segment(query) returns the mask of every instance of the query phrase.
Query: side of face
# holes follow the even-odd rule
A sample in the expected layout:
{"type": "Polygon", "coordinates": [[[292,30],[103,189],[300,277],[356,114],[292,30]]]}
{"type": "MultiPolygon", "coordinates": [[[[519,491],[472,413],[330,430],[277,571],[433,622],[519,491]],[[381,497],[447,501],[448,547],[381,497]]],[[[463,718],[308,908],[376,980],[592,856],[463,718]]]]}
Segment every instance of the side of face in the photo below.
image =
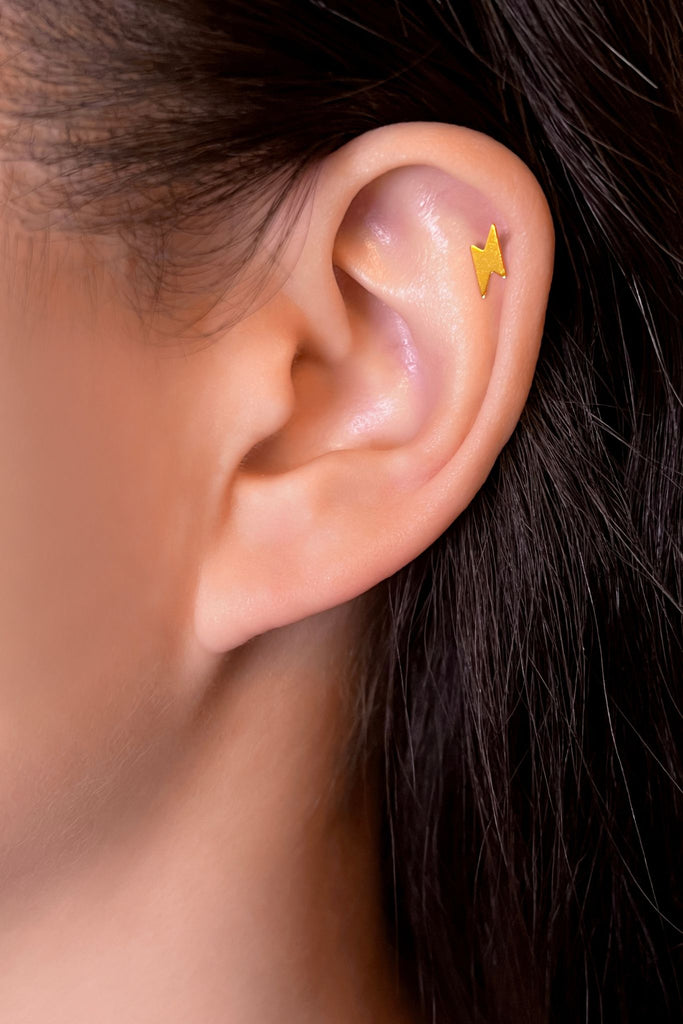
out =
{"type": "Polygon", "coordinates": [[[187,695],[185,623],[196,551],[205,524],[199,518],[211,436],[207,406],[199,400],[210,350],[186,359],[181,347],[154,345],[137,316],[119,299],[116,277],[108,271],[117,253],[112,243],[86,247],[80,239],[24,233],[6,217],[0,223],[0,681],[0,862],[9,874],[81,832],[85,838],[103,807],[108,817],[123,812],[115,797],[135,762],[135,786],[155,785],[155,762],[168,755],[180,718],[178,702],[187,695]]]}
{"type": "MultiPolygon", "coordinates": [[[[512,152],[480,133],[456,125],[416,122],[384,126],[361,135],[327,157],[263,298],[199,350],[162,321],[138,317],[120,291],[127,258],[116,242],[18,231],[7,218],[0,222],[0,684],[0,813],[5,823],[0,856],[13,872],[126,819],[181,759],[193,713],[225,655],[262,636],[354,601],[429,547],[476,495],[519,419],[534,374],[552,273],[554,234],[548,205],[532,173],[512,152]],[[483,248],[496,223],[507,271],[493,273],[483,300],[471,247],[483,248]]],[[[219,307],[205,329],[223,322],[219,307]]]]}

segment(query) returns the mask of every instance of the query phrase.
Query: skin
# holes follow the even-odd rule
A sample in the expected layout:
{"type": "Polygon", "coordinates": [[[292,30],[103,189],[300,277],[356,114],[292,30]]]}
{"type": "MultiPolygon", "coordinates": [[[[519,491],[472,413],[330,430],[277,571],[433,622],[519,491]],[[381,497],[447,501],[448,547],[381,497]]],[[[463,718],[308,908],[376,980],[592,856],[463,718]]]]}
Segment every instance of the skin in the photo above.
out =
{"type": "Polygon", "coordinates": [[[538,185],[521,161],[491,139],[453,125],[407,123],[367,132],[329,157],[266,297],[204,350],[152,343],[169,324],[138,318],[121,298],[117,244],[22,229],[7,211],[0,223],[0,778],[0,1019],[38,1024],[131,1022],[269,1024],[418,1021],[396,974],[381,911],[376,780],[344,777],[345,742],[352,727],[348,652],[362,625],[365,594],[436,539],[479,489],[523,409],[538,352],[552,268],[553,225],[538,185]],[[482,245],[496,220],[509,276],[492,278],[485,301],[478,292],[468,245],[482,245]]]}

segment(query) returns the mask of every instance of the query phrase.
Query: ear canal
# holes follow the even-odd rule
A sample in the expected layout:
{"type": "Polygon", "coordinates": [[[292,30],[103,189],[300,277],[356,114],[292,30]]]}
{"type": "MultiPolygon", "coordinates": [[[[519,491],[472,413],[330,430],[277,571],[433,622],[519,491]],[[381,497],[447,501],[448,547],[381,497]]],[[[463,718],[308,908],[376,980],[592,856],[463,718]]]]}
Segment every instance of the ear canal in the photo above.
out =
{"type": "Polygon", "coordinates": [[[348,315],[352,341],[348,357],[338,362],[326,362],[302,340],[291,370],[294,396],[292,417],[276,434],[259,442],[244,458],[241,468],[260,474],[285,472],[328,453],[362,448],[379,450],[407,443],[415,436],[428,411],[431,396],[429,381],[408,325],[401,315],[340,268],[335,268],[335,277],[348,315]]]}

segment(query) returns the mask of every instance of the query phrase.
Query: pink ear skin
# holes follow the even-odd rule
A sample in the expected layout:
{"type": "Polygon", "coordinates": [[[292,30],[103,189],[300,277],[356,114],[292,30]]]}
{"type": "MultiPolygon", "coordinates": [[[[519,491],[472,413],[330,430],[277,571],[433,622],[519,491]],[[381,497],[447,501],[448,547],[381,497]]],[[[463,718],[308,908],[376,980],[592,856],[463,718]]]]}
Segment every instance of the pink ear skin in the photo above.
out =
{"type": "Polygon", "coordinates": [[[291,241],[295,256],[280,292],[233,331],[244,342],[243,385],[253,415],[247,444],[226,476],[212,540],[202,565],[195,600],[195,628],[200,644],[210,652],[226,651],[261,633],[334,606],[365,592],[425,549],[474,497],[515,426],[528,393],[538,353],[552,271],[553,231],[547,204],[533,175],[516,156],[486,136],[457,126],[418,122],[386,126],[356,138],[324,162],[302,228],[291,241]],[[485,242],[494,223],[508,276],[490,275],[483,303],[471,246],[485,242]]]}

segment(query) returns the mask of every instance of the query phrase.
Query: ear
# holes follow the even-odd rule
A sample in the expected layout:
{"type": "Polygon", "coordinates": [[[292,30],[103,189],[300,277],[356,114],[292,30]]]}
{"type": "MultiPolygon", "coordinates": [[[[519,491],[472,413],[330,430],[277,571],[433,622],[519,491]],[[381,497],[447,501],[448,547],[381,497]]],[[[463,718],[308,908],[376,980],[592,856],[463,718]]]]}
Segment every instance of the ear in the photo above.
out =
{"type": "MultiPolygon", "coordinates": [[[[297,256],[281,290],[257,312],[259,336],[279,340],[259,347],[259,379],[267,379],[268,410],[254,402],[250,443],[222,472],[214,531],[200,567],[194,607],[195,634],[207,651],[224,652],[267,630],[302,619],[360,595],[413,559],[439,536],[475,496],[516,424],[527,397],[539,350],[552,271],[554,234],[547,204],[535,177],[513,153],[483,134],[451,124],[416,122],[388,125],[363,134],[323,160],[296,241],[297,256]],[[489,237],[491,225],[496,227],[504,269],[489,237]],[[495,270],[486,281],[488,259],[495,270]],[[487,250],[480,258],[471,246],[487,250]]],[[[253,383],[245,376],[241,386],[249,393],[253,383]]]]}

